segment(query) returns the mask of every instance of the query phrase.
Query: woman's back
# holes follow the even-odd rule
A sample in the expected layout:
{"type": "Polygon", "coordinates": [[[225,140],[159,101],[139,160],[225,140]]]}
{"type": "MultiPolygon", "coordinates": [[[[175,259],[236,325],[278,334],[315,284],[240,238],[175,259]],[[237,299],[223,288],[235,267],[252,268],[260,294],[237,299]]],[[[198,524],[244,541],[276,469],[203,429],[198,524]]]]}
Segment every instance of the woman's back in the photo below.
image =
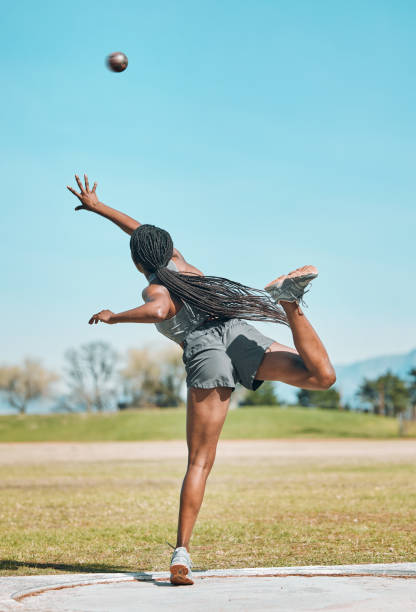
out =
{"type": "MultiPolygon", "coordinates": [[[[183,300],[178,300],[183,304],[178,311],[171,317],[155,324],[157,329],[161,334],[178,343],[182,344],[188,334],[199,326],[209,318],[208,314],[191,305],[183,300]]],[[[173,271],[178,271],[178,268],[172,259],[168,263],[167,268],[173,271]]],[[[158,280],[156,274],[152,273],[148,279],[150,283],[158,280]]]]}

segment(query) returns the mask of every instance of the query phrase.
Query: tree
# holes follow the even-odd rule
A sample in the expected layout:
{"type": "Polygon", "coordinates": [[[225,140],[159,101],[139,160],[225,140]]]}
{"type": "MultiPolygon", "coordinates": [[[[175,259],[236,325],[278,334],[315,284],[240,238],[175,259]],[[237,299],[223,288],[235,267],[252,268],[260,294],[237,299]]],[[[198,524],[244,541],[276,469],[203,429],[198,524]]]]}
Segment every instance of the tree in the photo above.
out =
{"type": "Polygon", "coordinates": [[[152,353],[149,349],[133,349],[129,351],[127,366],[121,373],[128,386],[132,399],[132,405],[140,407],[149,406],[157,406],[162,407],[177,406],[183,403],[181,392],[186,375],[182,360],[181,352],[173,347],[167,350],[152,353]]]}
{"type": "Polygon", "coordinates": [[[275,390],[275,386],[273,382],[269,381],[265,381],[256,391],[247,390],[244,397],[240,400],[239,404],[242,406],[274,406],[279,405],[279,401],[276,394],[275,390]]]}
{"type": "Polygon", "coordinates": [[[377,386],[375,381],[364,378],[363,381],[358,389],[356,394],[358,398],[364,403],[370,404],[374,413],[376,414],[380,414],[380,407],[378,391],[377,386]]]}
{"type": "Polygon", "coordinates": [[[29,358],[24,360],[23,365],[19,366],[6,366],[0,367],[0,390],[4,392],[7,402],[21,414],[25,413],[29,402],[49,395],[51,390],[52,384],[59,378],[57,374],[44,368],[39,360],[29,358]]]}
{"type": "Polygon", "coordinates": [[[159,381],[160,371],[159,365],[148,348],[142,349],[133,349],[129,350],[127,358],[127,366],[121,371],[121,375],[126,384],[126,391],[132,398],[132,404],[141,407],[146,405],[153,404],[154,393],[159,381]]]}
{"type": "Polygon", "coordinates": [[[312,402],[311,398],[310,391],[305,389],[299,389],[299,391],[297,391],[297,400],[299,405],[305,407],[310,407],[312,406],[312,402]]]}
{"type": "Polygon", "coordinates": [[[102,411],[109,407],[116,394],[116,372],[117,354],[110,345],[104,342],[93,342],[81,346],[78,350],[70,349],[65,353],[66,369],[66,377],[69,389],[69,394],[66,402],[77,408],[84,408],[88,413],[93,410],[102,411]]]}
{"type": "Polygon", "coordinates": [[[314,390],[300,389],[297,393],[298,404],[305,407],[318,407],[324,409],[330,409],[337,410],[341,409],[341,398],[340,393],[334,388],[326,390],[314,390]]]}
{"type": "Polygon", "coordinates": [[[400,413],[404,413],[409,405],[409,390],[405,381],[388,371],[385,375],[381,376],[377,379],[377,385],[384,410],[384,414],[390,416],[396,416],[400,413]]]}
{"type": "Polygon", "coordinates": [[[411,408],[411,417],[414,421],[416,418],[416,368],[412,368],[409,372],[410,379],[409,386],[409,396],[411,408]]]}
{"type": "Polygon", "coordinates": [[[186,374],[182,358],[182,352],[173,347],[157,354],[160,364],[160,383],[157,391],[156,402],[158,406],[165,407],[175,407],[183,404],[181,393],[183,385],[185,380],[186,374]]]}
{"type": "Polygon", "coordinates": [[[365,379],[358,390],[357,395],[362,401],[370,403],[375,414],[381,414],[387,416],[396,416],[401,413],[405,412],[409,404],[410,396],[410,391],[404,380],[388,371],[374,380],[365,379]]]}

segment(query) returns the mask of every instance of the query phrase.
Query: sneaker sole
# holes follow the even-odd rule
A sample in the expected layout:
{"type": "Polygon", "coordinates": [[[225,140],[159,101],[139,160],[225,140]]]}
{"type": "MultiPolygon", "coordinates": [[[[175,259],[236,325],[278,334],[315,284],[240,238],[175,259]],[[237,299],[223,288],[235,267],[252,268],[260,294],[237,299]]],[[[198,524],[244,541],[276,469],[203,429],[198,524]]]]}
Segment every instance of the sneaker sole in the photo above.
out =
{"type": "Polygon", "coordinates": [[[170,575],[170,582],[175,585],[193,585],[194,581],[188,576],[189,569],[184,565],[177,565],[171,566],[170,570],[171,574],[170,575]]]}
{"type": "MultiPolygon", "coordinates": [[[[268,291],[275,289],[281,288],[283,284],[288,277],[285,277],[285,278],[279,281],[272,283],[268,284],[264,289],[268,291]]],[[[311,280],[315,279],[318,275],[318,273],[307,273],[309,274],[301,275],[296,277],[292,277],[298,280],[311,280]]]]}
{"type": "Polygon", "coordinates": [[[310,265],[303,267],[307,269],[307,272],[305,269],[305,274],[290,277],[289,274],[285,274],[281,280],[272,281],[265,286],[266,291],[270,287],[278,288],[282,286],[284,282],[287,278],[306,278],[310,277],[311,280],[318,276],[318,269],[314,266],[310,265]]]}

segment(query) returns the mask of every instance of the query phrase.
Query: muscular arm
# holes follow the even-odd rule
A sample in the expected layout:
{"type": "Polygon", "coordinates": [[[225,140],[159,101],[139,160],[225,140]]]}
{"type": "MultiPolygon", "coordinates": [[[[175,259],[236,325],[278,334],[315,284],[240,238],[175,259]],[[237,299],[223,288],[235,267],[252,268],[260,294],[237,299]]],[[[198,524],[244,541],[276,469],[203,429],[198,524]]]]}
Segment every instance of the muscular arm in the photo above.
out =
{"type": "MultiPolygon", "coordinates": [[[[131,235],[135,229],[141,225],[138,221],[130,217],[126,214],[110,207],[100,201],[97,201],[96,205],[87,209],[111,221],[129,235],[131,235]]],[[[174,246],[173,253],[174,256],[184,259],[177,249],[174,246]]],[[[76,207],[76,210],[83,208],[81,205],[80,207],[76,207]]]]}
{"type": "Polygon", "coordinates": [[[110,207],[99,201],[96,208],[94,210],[97,214],[113,222],[125,232],[130,236],[136,228],[141,224],[135,220],[127,215],[110,207]]]}
{"type": "MultiPolygon", "coordinates": [[[[96,191],[97,183],[95,183],[90,191],[88,177],[84,174],[85,187],[77,174],[75,177],[76,181],[80,189],[80,193],[68,185],[67,189],[77,197],[82,205],[75,206],[75,210],[88,210],[97,214],[111,221],[130,236],[136,228],[141,225],[138,221],[119,211],[108,206],[99,200],[96,191]]],[[[175,247],[173,253],[174,256],[184,258],[175,247]]]]}
{"type": "Polygon", "coordinates": [[[67,186],[68,190],[78,198],[81,204],[74,208],[76,211],[81,210],[88,210],[108,219],[114,223],[129,235],[141,224],[124,213],[123,213],[106,205],[98,199],[96,192],[97,182],[94,183],[92,190],[90,190],[88,178],[86,174],[84,174],[85,187],[82,183],[78,175],[74,175],[81,192],[79,193],[71,187],[67,186]]]}
{"type": "Polygon", "coordinates": [[[103,310],[93,315],[89,320],[89,324],[96,324],[100,321],[110,324],[123,323],[157,323],[167,318],[170,308],[170,299],[168,290],[164,287],[160,285],[152,285],[144,289],[142,294],[145,301],[144,305],[119,313],[114,313],[108,310],[103,310]]]}
{"type": "MultiPolygon", "coordinates": [[[[110,207],[99,201],[94,211],[101,216],[108,219],[114,223],[130,236],[135,229],[141,225],[140,223],[127,215],[117,210],[110,207]]],[[[183,257],[178,250],[174,246],[173,251],[173,256],[180,258],[185,261],[183,257]]]]}

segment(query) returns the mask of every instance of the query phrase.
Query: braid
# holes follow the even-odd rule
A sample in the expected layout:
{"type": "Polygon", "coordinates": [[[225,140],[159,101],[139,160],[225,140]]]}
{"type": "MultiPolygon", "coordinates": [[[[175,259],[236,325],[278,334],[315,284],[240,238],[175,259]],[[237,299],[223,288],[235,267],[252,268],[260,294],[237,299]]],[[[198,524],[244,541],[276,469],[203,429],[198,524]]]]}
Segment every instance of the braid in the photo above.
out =
{"type": "Polygon", "coordinates": [[[278,322],[288,324],[286,316],[282,308],[272,300],[266,291],[252,288],[234,281],[220,277],[191,275],[173,271],[166,267],[173,254],[173,244],[171,236],[168,232],[153,225],[148,224],[137,227],[131,235],[130,246],[133,260],[137,264],[141,264],[147,271],[155,273],[163,285],[176,297],[188,303],[211,316],[223,319],[240,318],[249,320],[278,322]]]}

